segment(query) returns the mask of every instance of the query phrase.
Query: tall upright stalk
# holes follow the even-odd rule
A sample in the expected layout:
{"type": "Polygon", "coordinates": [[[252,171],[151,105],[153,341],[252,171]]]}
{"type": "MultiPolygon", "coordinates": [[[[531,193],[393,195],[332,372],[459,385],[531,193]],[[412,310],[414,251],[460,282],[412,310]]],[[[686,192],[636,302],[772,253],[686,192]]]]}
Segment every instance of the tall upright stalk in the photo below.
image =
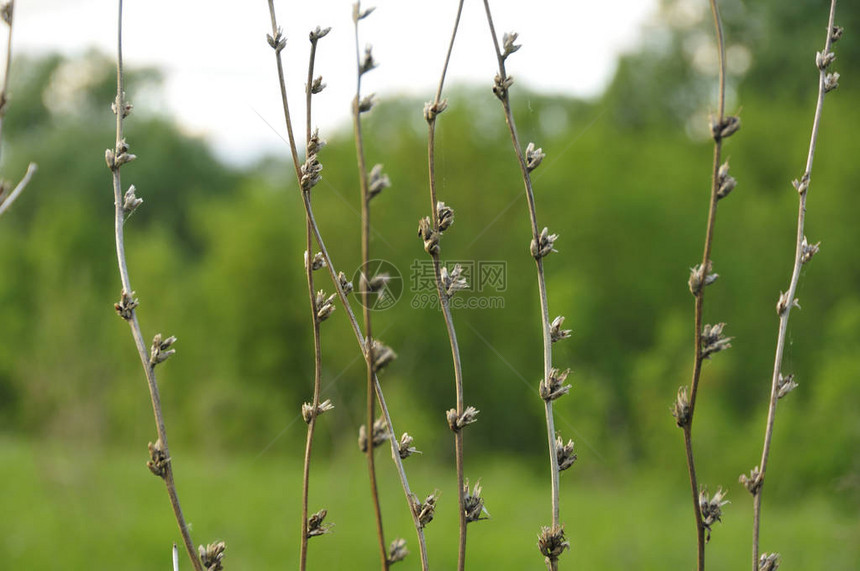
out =
{"type": "Polygon", "coordinates": [[[800,180],[794,180],[793,185],[799,196],[795,248],[792,272],[788,289],[785,293],[781,293],[776,307],[779,320],[777,340],[771,380],[771,389],[760,465],[753,469],[749,476],[741,475],[740,480],[753,496],[752,570],[757,571],[777,558],[778,554],[760,554],[760,533],[763,486],[773,435],[777,402],[797,386],[792,375],[782,376],[782,365],[790,313],[793,306],[797,305],[796,293],[802,267],[818,252],[819,244],[809,244],[804,233],[807,199],[825,95],[838,86],[839,73],[828,71],[835,57],[831,47],[842,36],[842,29],[834,25],[836,0],[831,0],[824,50],[816,54],[816,64],[819,72],[817,101],[814,114],[811,137],[804,172],[800,180]]]}
{"type": "Polygon", "coordinates": [[[473,407],[465,408],[464,401],[463,378],[460,352],[450,306],[450,298],[460,289],[467,287],[465,279],[461,277],[461,267],[456,265],[450,272],[441,266],[439,242],[444,231],[454,222],[454,211],[442,202],[438,202],[435,171],[435,133],[437,116],[447,108],[447,100],[441,99],[444,83],[458,29],[464,2],[460,0],[441,75],[434,99],[425,106],[424,116],[428,124],[428,163],[431,216],[421,220],[418,233],[424,241],[425,249],[432,258],[437,294],[451,349],[455,382],[456,408],[448,411],[447,415],[449,427],[454,434],[458,501],[458,520],[459,526],[458,549],[458,571],[465,570],[467,529],[467,523],[481,519],[484,511],[483,500],[480,496],[480,485],[476,484],[473,494],[469,492],[469,485],[464,476],[464,447],[463,428],[475,420],[476,411],[473,407]]]}
{"type": "Polygon", "coordinates": [[[714,23],[718,50],[719,74],[718,111],[716,117],[712,117],[710,127],[714,145],[709,209],[701,264],[692,269],[688,284],[694,297],[694,363],[690,386],[680,388],[672,411],[678,425],[682,428],[695,521],[697,544],[697,570],[703,571],[705,567],[705,546],[710,536],[711,525],[721,519],[721,508],[725,503],[724,492],[720,489],[711,497],[699,486],[692,445],[692,427],[703,362],[713,354],[730,347],[730,339],[722,335],[724,323],[713,325],[703,325],[705,287],[717,279],[717,274],[711,273],[712,265],[710,257],[712,248],[718,201],[728,195],[737,183],[730,175],[728,163],[722,163],[722,141],[740,129],[740,120],[737,116],[725,116],[726,63],[725,58],[725,45],[722,24],[716,0],[711,0],[710,4],[714,23]]]}
{"type": "MultiPolygon", "coordinates": [[[[423,571],[429,569],[424,527],[432,518],[435,504],[435,494],[431,494],[424,502],[419,501],[416,495],[411,491],[402,461],[417,450],[411,446],[412,438],[405,432],[399,442],[394,436],[395,432],[390,413],[376,373],[395,355],[379,343],[377,351],[372,351],[369,339],[365,339],[347,296],[352,292],[353,286],[342,272],[337,271],[323,239],[313,212],[310,189],[321,180],[320,172],[322,168],[317,155],[323,143],[314,132],[311,138],[312,144],[308,146],[308,154],[303,164],[299,162],[290,113],[281,54],[286,45],[286,40],[277,22],[273,0],[268,0],[273,34],[268,36],[268,40],[275,53],[282,104],[290,149],[298,182],[302,190],[302,199],[307,223],[310,227],[322,261],[322,266],[326,268],[346,314],[353,333],[366,362],[373,364],[371,381],[388,432],[382,435],[382,442],[387,439],[390,444],[392,456],[417,534],[423,571]]],[[[385,566],[402,560],[407,554],[404,540],[396,539],[388,548],[385,566]]],[[[372,422],[367,431],[366,440],[369,448],[374,447],[372,422]]]]}
{"type": "Polygon", "coordinates": [[[560,518],[560,472],[570,467],[576,459],[573,442],[564,443],[562,438],[556,434],[554,423],[553,401],[567,393],[572,386],[564,384],[570,369],[562,371],[553,367],[552,358],[552,343],[570,336],[570,331],[562,329],[564,317],[560,316],[551,321],[549,317],[547,290],[543,259],[554,251],[554,243],[559,236],[550,233],[546,227],[541,230],[538,224],[533,186],[530,173],[538,167],[546,155],[531,142],[524,151],[519,139],[511,106],[509,90],[514,80],[507,73],[505,64],[508,57],[522,47],[516,43],[517,33],[504,34],[501,45],[498,40],[488,0],[483,1],[498,64],[498,69],[493,90],[503,107],[506,122],[522,176],[528,207],[532,237],[530,247],[531,256],[535,259],[540,305],[541,325],[543,345],[543,377],[540,383],[540,394],[544,402],[551,481],[551,525],[542,528],[538,543],[541,553],[545,556],[546,568],[555,571],[558,567],[558,557],[569,547],[560,518]]]}
{"type": "Polygon", "coordinates": [[[122,287],[121,300],[114,305],[118,313],[129,325],[146,377],[151,399],[157,434],[157,442],[149,444],[150,458],[147,467],[164,481],[170,501],[186,551],[196,571],[203,571],[204,567],[195,549],[179,500],[174,479],[173,458],[169,450],[167,434],[154,367],[176,352],[171,347],[177,338],[171,337],[165,339],[159,334],[154,337],[151,349],[147,350],[136,313],[139,302],[131,285],[124,247],[123,227],[126,217],[143,202],[136,196],[133,184],[123,195],[120,173],[121,166],[135,159],[135,155],[129,153],[129,147],[123,135],[123,121],[131,112],[132,106],[125,98],[123,83],[122,39],[122,15],[123,1],[118,1],[117,93],[113,108],[116,118],[116,140],[114,149],[108,149],[105,154],[107,164],[112,173],[115,207],[115,233],[117,258],[122,287]]]}

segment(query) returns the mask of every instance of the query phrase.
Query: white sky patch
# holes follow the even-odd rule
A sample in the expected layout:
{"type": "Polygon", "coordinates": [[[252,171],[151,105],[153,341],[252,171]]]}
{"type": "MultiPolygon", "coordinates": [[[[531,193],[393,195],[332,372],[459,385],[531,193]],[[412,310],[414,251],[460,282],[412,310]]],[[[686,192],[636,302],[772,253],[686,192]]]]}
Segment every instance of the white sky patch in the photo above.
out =
{"type": "MultiPolygon", "coordinates": [[[[273,52],[264,38],[271,30],[267,1],[235,2],[204,0],[125,0],[123,53],[126,64],[156,66],[165,72],[165,110],[186,132],[208,138],[223,159],[242,164],[283,145],[284,128],[273,52]]],[[[515,30],[523,48],[509,59],[508,70],[520,84],[544,92],[588,97],[598,94],[613,76],[618,55],[637,46],[642,26],[656,9],[656,0],[606,0],[602,2],[570,2],[562,0],[497,0],[491,5],[498,35],[515,30]]],[[[360,25],[360,49],[370,42],[380,67],[364,76],[363,93],[376,92],[381,101],[406,94],[429,101],[434,95],[453,24],[457,2],[418,2],[414,0],[379,0],[362,4],[378,9],[360,25]]],[[[304,86],[307,76],[308,32],[317,26],[334,28],[319,44],[315,75],[323,75],[328,88],[314,99],[314,122],[324,133],[348,122],[355,85],[355,58],[351,0],[316,0],[304,3],[275,1],[278,18],[289,41],[284,54],[291,108],[296,124],[304,125],[304,86]]],[[[94,47],[113,55],[116,49],[117,2],[106,0],[32,0],[17,3],[13,50],[18,53],[58,51],[72,56],[94,47]]],[[[465,6],[446,84],[463,83],[491,86],[496,64],[482,2],[471,0],[465,6]]]]}

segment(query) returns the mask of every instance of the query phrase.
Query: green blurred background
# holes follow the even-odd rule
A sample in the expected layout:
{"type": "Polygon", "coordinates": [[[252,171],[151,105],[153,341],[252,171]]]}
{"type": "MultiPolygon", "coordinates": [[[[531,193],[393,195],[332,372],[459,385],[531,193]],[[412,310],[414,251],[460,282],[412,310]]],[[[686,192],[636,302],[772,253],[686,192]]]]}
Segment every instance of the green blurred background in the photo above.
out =
{"type": "MultiPolygon", "coordinates": [[[[559,433],[575,440],[580,461],[562,477],[562,512],[573,547],[567,564],[578,569],[691,569],[695,543],[681,436],[668,410],[678,387],[688,381],[692,356],[692,299],[686,285],[689,268],[701,260],[712,148],[706,133],[715,82],[697,47],[712,31],[671,18],[676,2],[664,2],[665,25],[623,61],[605,94],[587,101],[531,93],[521,84],[512,91],[521,137],[542,147],[548,156],[535,175],[539,221],[561,236],[546,264],[551,314],[564,314],[574,338],[555,346],[555,366],[572,368],[573,391],[556,405],[559,433]]],[[[100,157],[113,140],[113,117],[107,110],[116,84],[110,56],[94,53],[78,58],[19,58],[13,66],[13,102],[4,123],[3,174],[16,179],[33,159],[40,168],[29,189],[0,221],[0,521],[0,556],[6,569],[166,568],[176,528],[162,487],[145,468],[147,442],[155,439],[146,385],[126,326],[112,310],[119,293],[113,238],[110,174],[100,157]],[[58,77],[71,72],[80,79],[73,91],[57,89],[58,77]]],[[[229,569],[292,567],[297,559],[301,465],[305,433],[299,405],[312,397],[313,362],[302,262],[305,218],[285,147],[245,169],[221,164],[203,141],[187,136],[166,117],[144,111],[131,115],[125,130],[138,160],[122,171],[146,201],[126,224],[128,258],[145,335],[176,334],[178,354],[158,370],[179,489],[197,543],[226,539],[229,569]]],[[[751,500],[736,478],[759,462],[777,323],[774,306],[791,273],[797,197],[789,181],[802,175],[817,85],[814,54],[823,41],[825,2],[725,2],[724,17],[736,65],[730,79],[730,110],[742,108],[743,129],[725,145],[739,187],[720,205],[712,258],[721,279],[707,291],[706,322],[725,321],[734,347],[706,364],[694,426],[700,481],[729,489],[730,503],[707,551],[713,569],[736,569],[748,562],[751,500]]],[[[439,198],[454,207],[458,220],[443,240],[443,256],[451,260],[506,262],[503,308],[456,310],[467,402],[483,412],[467,434],[466,476],[482,482],[491,520],[470,527],[469,556],[474,568],[541,568],[535,535],[550,517],[543,409],[536,390],[542,369],[538,305],[525,200],[501,111],[488,87],[453,87],[438,132],[439,198]]],[[[841,88],[827,99],[808,204],[807,235],[822,251],[804,271],[798,295],[803,310],[792,312],[784,372],[795,374],[800,387],[780,404],[765,500],[762,549],[783,552],[788,568],[847,569],[860,566],[860,336],[857,128],[860,8],[844,2],[837,18],[847,33],[836,49],[841,88]]],[[[383,97],[365,127],[369,161],[384,163],[394,186],[373,202],[373,254],[399,267],[406,287],[398,305],[375,314],[374,332],[400,354],[382,378],[397,430],[412,433],[424,454],[406,462],[411,485],[422,494],[441,490],[440,511],[427,531],[433,568],[451,568],[456,557],[456,496],[451,439],[443,413],[455,403],[450,358],[442,317],[434,309],[412,307],[411,265],[427,260],[414,229],[428,209],[423,101],[383,97]]],[[[341,307],[323,326],[323,395],[338,407],[320,423],[312,469],[311,507],[328,507],[335,534],[311,542],[312,566],[369,569],[376,564],[366,477],[356,439],[363,412],[363,365],[341,307]]],[[[317,217],[337,268],[350,274],[360,265],[357,172],[349,127],[325,135],[323,182],[313,190],[317,217]]],[[[385,450],[379,453],[387,534],[413,540],[407,509],[385,450]]],[[[158,93],[159,70],[130,71],[127,90],[132,101],[158,93]]]]}

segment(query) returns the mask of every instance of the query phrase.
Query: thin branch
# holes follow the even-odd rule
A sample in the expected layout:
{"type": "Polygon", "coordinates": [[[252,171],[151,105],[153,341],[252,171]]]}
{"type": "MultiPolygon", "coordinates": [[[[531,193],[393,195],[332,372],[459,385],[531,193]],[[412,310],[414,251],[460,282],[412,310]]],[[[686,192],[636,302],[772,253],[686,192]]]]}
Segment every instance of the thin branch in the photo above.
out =
{"type": "MultiPolygon", "coordinates": [[[[425,248],[432,258],[437,293],[451,349],[454,372],[456,399],[456,418],[462,418],[465,411],[463,381],[461,358],[449,301],[454,292],[448,290],[448,286],[443,284],[439,248],[439,240],[443,232],[453,220],[453,211],[437,201],[437,194],[435,170],[435,134],[437,117],[447,107],[447,102],[441,98],[445,80],[462,12],[464,1],[459,1],[453,29],[446,54],[437,90],[433,101],[427,104],[424,115],[428,125],[428,165],[432,231],[425,241],[425,248]],[[446,217],[444,227],[440,227],[440,208],[446,217]]],[[[464,443],[463,430],[456,428],[456,423],[449,423],[454,433],[459,516],[458,559],[458,571],[465,570],[467,530],[467,514],[466,497],[468,490],[464,474],[464,443]]],[[[450,277],[456,282],[459,276],[454,275],[450,277]]]]}
{"type": "MultiPolygon", "coordinates": [[[[302,191],[302,198],[307,220],[310,224],[317,245],[334,287],[343,307],[356,340],[366,361],[371,359],[371,354],[355,315],[349,303],[347,286],[351,288],[342,272],[338,272],[327,249],[314,215],[309,193],[302,191]]],[[[301,188],[302,182],[302,172],[298,162],[298,155],[292,130],[286,87],[280,53],[286,41],[279,30],[272,0],[269,3],[273,34],[268,41],[275,51],[279,78],[279,85],[290,147],[294,161],[296,175],[301,188]]],[[[427,571],[429,567],[425,537],[422,524],[413,508],[416,496],[411,491],[402,461],[398,444],[395,438],[390,438],[390,445],[393,459],[417,534],[423,571],[427,571]]],[[[373,376],[373,386],[383,416],[392,434],[396,434],[392,420],[377,377],[374,371],[373,376]]]]}
{"type": "Polygon", "coordinates": [[[808,245],[804,232],[807,199],[817,141],[821,120],[825,95],[837,86],[838,74],[828,72],[832,59],[832,46],[841,34],[841,30],[834,26],[836,0],[831,0],[825,44],[824,50],[818,54],[817,63],[819,70],[819,86],[808,153],[804,173],[799,182],[795,180],[794,185],[799,197],[797,220],[796,243],[792,273],[787,293],[781,294],[777,307],[779,318],[778,334],[771,383],[771,389],[762,454],[759,466],[754,469],[749,478],[742,476],[741,480],[753,495],[754,511],[752,562],[753,571],[759,570],[760,548],[760,528],[763,485],[773,436],[776,409],[778,400],[796,386],[791,376],[783,378],[782,367],[789,318],[792,307],[797,303],[795,297],[802,267],[818,250],[818,245],[808,245]]]}
{"type": "Polygon", "coordinates": [[[37,164],[31,162],[28,167],[27,171],[18,184],[8,196],[4,198],[0,196],[0,216],[7,211],[30,182],[30,180],[37,170],[37,164]]]}
{"type": "MultiPolygon", "coordinates": [[[[525,154],[519,139],[510,102],[509,90],[514,80],[507,74],[505,63],[508,56],[520,48],[515,42],[517,34],[506,34],[503,39],[503,45],[499,43],[492,17],[488,0],[483,1],[498,64],[498,70],[493,91],[502,104],[506,122],[520,169],[527,201],[532,234],[531,253],[535,260],[540,303],[544,369],[541,384],[541,395],[544,401],[551,480],[551,499],[552,525],[543,529],[540,537],[539,546],[546,559],[547,569],[556,570],[559,556],[568,546],[560,520],[560,466],[559,459],[561,438],[556,436],[552,401],[568,392],[569,386],[563,387],[565,375],[552,367],[552,342],[567,336],[569,332],[559,333],[559,337],[554,338],[554,331],[559,330],[563,317],[551,322],[549,316],[546,281],[543,262],[545,256],[554,251],[553,244],[557,237],[545,228],[541,231],[538,225],[534,193],[530,172],[538,167],[544,155],[540,149],[535,149],[531,143],[525,154]]],[[[573,446],[571,441],[569,449],[571,455],[570,464],[576,456],[572,456],[573,446]]]]}
{"type": "Polygon", "coordinates": [[[196,571],[203,571],[203,567],[195,549],[188,527],[181,508],[174,480],[172,457],[169,450],[167,435],[154,367],[174,351],[169,348],[175,338],[162,341],[160,335],[156,335],[151,352],[147,350],[135,310],[138,303],[131,285],[124,248],[123,226],[126,215],[140,204],[134,193],[134,186],[123,197],[120,169],[122,165],[136,158],[130,154],[123,135],[123,119],[131,112],[132,106],[126,101],[123,85],[122,36],[122,13],[123,1],[118,1],[117,96],[113,106],[116,117],[116,136],[115,149],[106,151],[106,159],[112,174],[115,204],[115,230],[117,257],[122,289],[121,300],[115,306],[120,315],[128,322],[146,377],[151,399],[158,439],[155,444],[150,444],[151,460],[149,464],[151,471],[163,479],[187,553],[196,571]]]}

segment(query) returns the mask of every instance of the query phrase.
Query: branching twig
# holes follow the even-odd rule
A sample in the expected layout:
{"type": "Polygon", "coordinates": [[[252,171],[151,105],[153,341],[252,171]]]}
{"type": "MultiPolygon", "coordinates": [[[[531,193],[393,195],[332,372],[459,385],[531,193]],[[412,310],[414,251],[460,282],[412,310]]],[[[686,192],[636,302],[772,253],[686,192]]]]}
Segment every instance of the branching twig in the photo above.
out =
{"type": "MultiPolygon", "coordinates": [[[[14,17],[14,0],[10,0],[0,8],[0,16],[8,28],[7,43],[7,51],[2,81],[0,85],[0,140],[2,140],[2,130],[3,122],[8,106],[8,89],[12,55],[12,37],[14,17]]],[[[27,186],[38,166],[31,162],[25,174],[10,194],[4,196],[6,188],[6,181],[0,181],[0,216],[7,211],[27,186]]]]}
{"type": "Polygon", "coordinates": [[[123,227],[126,216],[139,206],[142,200],[136,197],[133,184],[123,195],[120,173],[121,166],[135,159],[135,155],[129,153],[129,147],[123,136],[123,119],[131,113],[132,105],[126,101],[123,85],[122,36],[122,13],[123,1],[118,1],[117,95],[112,107],[116,117],[116,137],[115,148],[106,150],[106,161],[112,173],[115,207],[115,232],[117,257],[122,287],[121,297],[115,308],[121,317],[128,322],[146,377],[151,398],[157,433],[156,444],[149,444],[151,458],[148,464],[150,470],[164,481],[185,548],[196,571],[203,571],[204,567],[199,559],[180,505],[174,480],[172,458],[169,450],[167,436],[155,371],[155,367],[176,351],[170,347],[175,341],[174,336],[163,340],[160,334],[155,336],[151,349],[147,350],[135,310],[138,304],[131,286],[124,248],[123,227]]]}
{"type": "Polygon", "coordinates": [[[458,28],[464,2],[459,0],[453,31],[449,43],[437,90],[434,99],[425,106],[424,116],[428,124],[428,163],[431,216],[420,221],[419,234],[424,241],[425,249],[432,258],[437,293],[452,352],[456,398],[456,409],[449,412],[449,425],[454,433],[459,516],[458,570],[463,571],[465,567],[467,526],[470,521],[477,521],[483,510],[483,499],[476,498],[476,504],[481,504],[474,517],[469,517],[466,500],[469,491],[464,475],[464,446],[463,431],[459,425],[464,417],[465,411],[461,358],[449,300],[456,291],[466,286],[466,282],[460,275],[460,267],[456,266],[450,273],[441,267],[439,242],[442,234],[453,222],[454,216],[453,210],[437,199],[435,168],[435,142],[436,118],[447,108],[447,100],[442,99],[442,91],[458,28]]]}
{"type": "MultiPolygon", "coordinates": [[[[319,181],[319,171],[321,167],[314,157],[308,156],[303,169],[300,165],[291,122],[281,53],[287,42],[277,24],[273,0],[269,0],[269,5],[272,27],[272,34],[269,38],[269,42],[275,52],[283,108],[289,143],[298,182],[302,190],[307,184],[311,187],[319,181]]],[[[366,361],[372,361],[372,355],[347,297],[353,287],[342,272],[338,272],[326,247],[314,215],[309,192],[302,191],[302,198],[307,221],[310,225],[324,265],[327,269],[333,285],[342,304],[352,330],[366,361]]],[[[402,461],[410,453],[401,451],[401,447],[395,438],[389,438],[393,458],[418,538],[423,571],[427,571],[429,567],[425,538],[423,528],[426,522],[421,520],[419,511],[414,508],[419,504],[416,496],[411,491],[402,461]]],[[[389,411],[374,369],[372,376],[373,387],[384,419],[391,435],[395,434],[389,411]]],[[[392,563],[402,560],[406,553],[404,542],[396,539],[388,549],[387,563],[392,563]]]]}
{"type": "Polygon", "coordinates": [[[557,570],[558,558],[564,550],[569,548],[559,514],[559,481],[560,471],[570,466],[575,458],[572,441],[568,446],[560,446],[564,441],[555,433],[553,410],[553,401],[568,392],[570,386],[564,384],[568,372],[555,369],[552,362],[552,343],[569,336],[570,332],[561,328],[564,318],[560,316],[551,322],[549,316],[546,281],[542,259],[554,251],[554,243],[558,236],[538,227],[534,193],[530,173],[539,166],[545,155],[541,150],[530,143],[524,153],[518,136],[510,102],[509,90],[513,83],[513,78],[507,74],[505,63],[507,58],[521,47],[516,42],[517,33],[505,34],[501,46],[495,30],[488,0],[483,1],[498,64],[498,69],[493,90],[503,107],[506,121],[521,172],[528,205],[532,237],[530,250],[536,264],[541,313],[544,365],[543,377],[540,384],[540,393],[544,402],[551,475],[551,491],[552,525],[542,529],[538,544],[545,558],[548,569],[557,570]]]}
{"type": "Polygon", "coordinates": [[[837,87],[840,74],[828,71],[835,57],[831,46],[842,36],[842,29],[834,25],[836,0],[831,0],[827,31],[824,50],[816,55],[816,62],[819,72],[819,87],[812,128],[811,138],[804,173],[800,179],[792,182],[799,198],[794,262],[789,286],[786,293],[781,293],[777,305],[779,323],[764,441],[760,464],[753,469],[749,476],[741,475],[740,480],[752,494],[754,503],[752,551],[752,570],[757,571],[770,559],[778,559],[778,554],[765,554],[760,557],[759,541],[763,485],[773,436],[777,401],[797,386],[792,375],[782,376],[782,364],[789,318],[792,307],[798,305],[795,297],[802,267],[817,253],[820,244],[809,244],[804,233],[807,198],[825,95],[837,87]]]}

